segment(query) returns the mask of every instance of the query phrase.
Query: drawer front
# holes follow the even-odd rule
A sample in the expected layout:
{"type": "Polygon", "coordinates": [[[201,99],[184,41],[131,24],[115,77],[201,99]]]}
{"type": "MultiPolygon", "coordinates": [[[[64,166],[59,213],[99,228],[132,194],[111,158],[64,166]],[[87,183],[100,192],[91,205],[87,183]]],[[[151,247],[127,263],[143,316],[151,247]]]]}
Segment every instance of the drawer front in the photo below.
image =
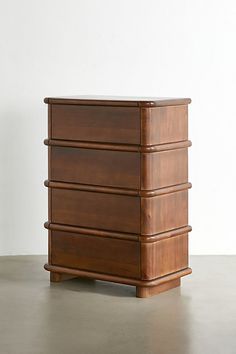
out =
{"type": "Polygon", "coordinates": [[[108,274],[118,275],[127,277],[138,278],[140,277],[140,246],[138,242],[132,241],[114,239],[97,236],[83,235],[76,234],[58,231],[52,231],[51,238],[51,251],[52,257],[51,261],[53,265],[62,266],[71,268],[98,272],[108,274]]]}
{"type": "Polygon", "coordinates": [[[141,161],[142,168],[142,172],[141,174],[142,178],[141,189],[148,190],[156,189],[170,186],[175,185],[186,183],[188,182],[188,151],[185,147],[184,149],[179,149],[159,152],[153,153],[149,153],[141,154],[142,162],[141,161]]]}
{"type": "Polygon", "coordinates": [[[143,280],[149,280],[164,276],[178,271],[184,269],[188,267],[188,234],[184,234],[165,239],[152,243],[143,243],[141,247],[141,264],[142,266],[141,271],[143,280]]]}
{"type": "Polygon", "coordinates": [[[57,181],[95,185],[139,189],[140,185],[140,153],[128,152],[88,149],[61,147],[51,147],[51,176],[52,180],[57,181]]]}
{"type": "Polygon", "coordinates": [[[53,105],[51,110],[52,112],[52,138],[54,139],[75,140],[82,141],[120,143],[135,144],[140,144],[140,115],[138,107],[116,107],[94,106],[64,105],[53,105]]]}
{"type": "Polygon", "coordinates": [[[142,211],[141,222],[141,233],[144,235],[151,235],[182,227],[188,225],[188,191],[184,190],[164,195],[162,195],[150,198],[141,198],[142,211]]]}
{"type": "Polygon", "coordinates": [[[138,197],[110,194],[92,192],[58,189],[52,189],[52,222],[55,223],[101,229],[114,231],[118,231],[132,233],[140,233],[140,201],[138,197]]]}

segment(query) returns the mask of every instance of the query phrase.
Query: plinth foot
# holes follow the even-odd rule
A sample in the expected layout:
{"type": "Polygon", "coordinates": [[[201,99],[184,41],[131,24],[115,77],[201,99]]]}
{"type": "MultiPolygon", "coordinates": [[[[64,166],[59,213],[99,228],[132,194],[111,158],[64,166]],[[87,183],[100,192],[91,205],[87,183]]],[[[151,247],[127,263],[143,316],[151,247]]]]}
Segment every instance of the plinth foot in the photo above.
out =
{"type": "Polygon", "coordinates": [[[60,282],[65,280],[69,280],[75,278],[77,278],[77,276],[68,274],[64,274],[55,272],[50,272],[50,282],[60,282]]]}
{"type": "Polygon", "coordinates": [[[176,287],[180,286],[181,281],[180,278],[176,278],[178,279],[171,280],[161,284],[154,286],[147,286],[149,287],[141,286],[137,286],[136,289],[136,297],[143,298],[145,298],[153,296],[165,291],[169,290],[176,287]]]}

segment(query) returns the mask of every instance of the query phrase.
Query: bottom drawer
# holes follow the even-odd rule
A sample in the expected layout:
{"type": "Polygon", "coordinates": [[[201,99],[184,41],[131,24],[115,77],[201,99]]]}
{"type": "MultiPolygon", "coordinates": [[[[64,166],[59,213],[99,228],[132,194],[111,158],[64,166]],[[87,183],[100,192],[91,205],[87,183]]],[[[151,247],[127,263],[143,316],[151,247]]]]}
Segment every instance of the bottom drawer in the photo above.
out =
{"type": "Polygon", "coordinates": [[[100,273],[117,275],[127,277],[136,278],[140,278],[140,246],[138,242],[134,241],[115,239],[98,236],[94,236],[71,233],[59,231],[51,231],[51,261],[52,265],[60,266],[77,269],[92,271],[100,273]]]}

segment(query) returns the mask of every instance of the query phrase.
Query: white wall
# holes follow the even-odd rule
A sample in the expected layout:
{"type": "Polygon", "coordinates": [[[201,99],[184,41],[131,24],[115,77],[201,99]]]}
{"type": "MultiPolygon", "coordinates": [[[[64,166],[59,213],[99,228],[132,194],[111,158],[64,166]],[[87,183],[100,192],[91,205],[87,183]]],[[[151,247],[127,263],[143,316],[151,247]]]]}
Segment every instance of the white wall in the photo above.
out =
{"type": "Polygon", "coordinates": [[[43,141],[46,136],[47,111],[43,101],[44,96],[83,94],[174,96],[192,97],[193,102],[190,108],[190,137],[194,144],[190,151],[190,181],[194,184],[190,194],[190,221],[194,230],[190,235],[191,254],[236,254],[236,238],[234,227],[235,216],[236,144],[235,134],[236,126],[236,106],[235,102],[236,62],[235,36],[236,30],[236,1],[201,0],[155,1],[121,0],[117,1],[107,0],[55,0],[9,0],[1,3],[0,24],[0,115],[1,119],[0,134],[0,254],[41,254],[47,252],[47,234],[42,225],[47,218],[47,190],[42,184],[47,175],[47,156],[43,141]]]}

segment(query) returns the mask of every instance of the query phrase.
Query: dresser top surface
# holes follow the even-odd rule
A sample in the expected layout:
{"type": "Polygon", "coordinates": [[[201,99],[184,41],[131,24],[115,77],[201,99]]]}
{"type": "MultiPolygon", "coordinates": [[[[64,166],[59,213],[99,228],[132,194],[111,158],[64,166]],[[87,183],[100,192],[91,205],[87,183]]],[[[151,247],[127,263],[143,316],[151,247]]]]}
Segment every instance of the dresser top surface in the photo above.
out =
{"type": "Polygon", "coordinates": [[[160,106],[181,105],[186,105],[192,102],[190,98],[180,98],[158,97],[140,97],[118,96],[110,96],[82,95],[80,96],[73,96],[51,97],[46,97],[44,100],[45,103],[50,104],[70,104],[87,105],[91,105],[98,106],[96,105],[107,106],[120,106],[141,107],[156,107],[160,106]]]}

